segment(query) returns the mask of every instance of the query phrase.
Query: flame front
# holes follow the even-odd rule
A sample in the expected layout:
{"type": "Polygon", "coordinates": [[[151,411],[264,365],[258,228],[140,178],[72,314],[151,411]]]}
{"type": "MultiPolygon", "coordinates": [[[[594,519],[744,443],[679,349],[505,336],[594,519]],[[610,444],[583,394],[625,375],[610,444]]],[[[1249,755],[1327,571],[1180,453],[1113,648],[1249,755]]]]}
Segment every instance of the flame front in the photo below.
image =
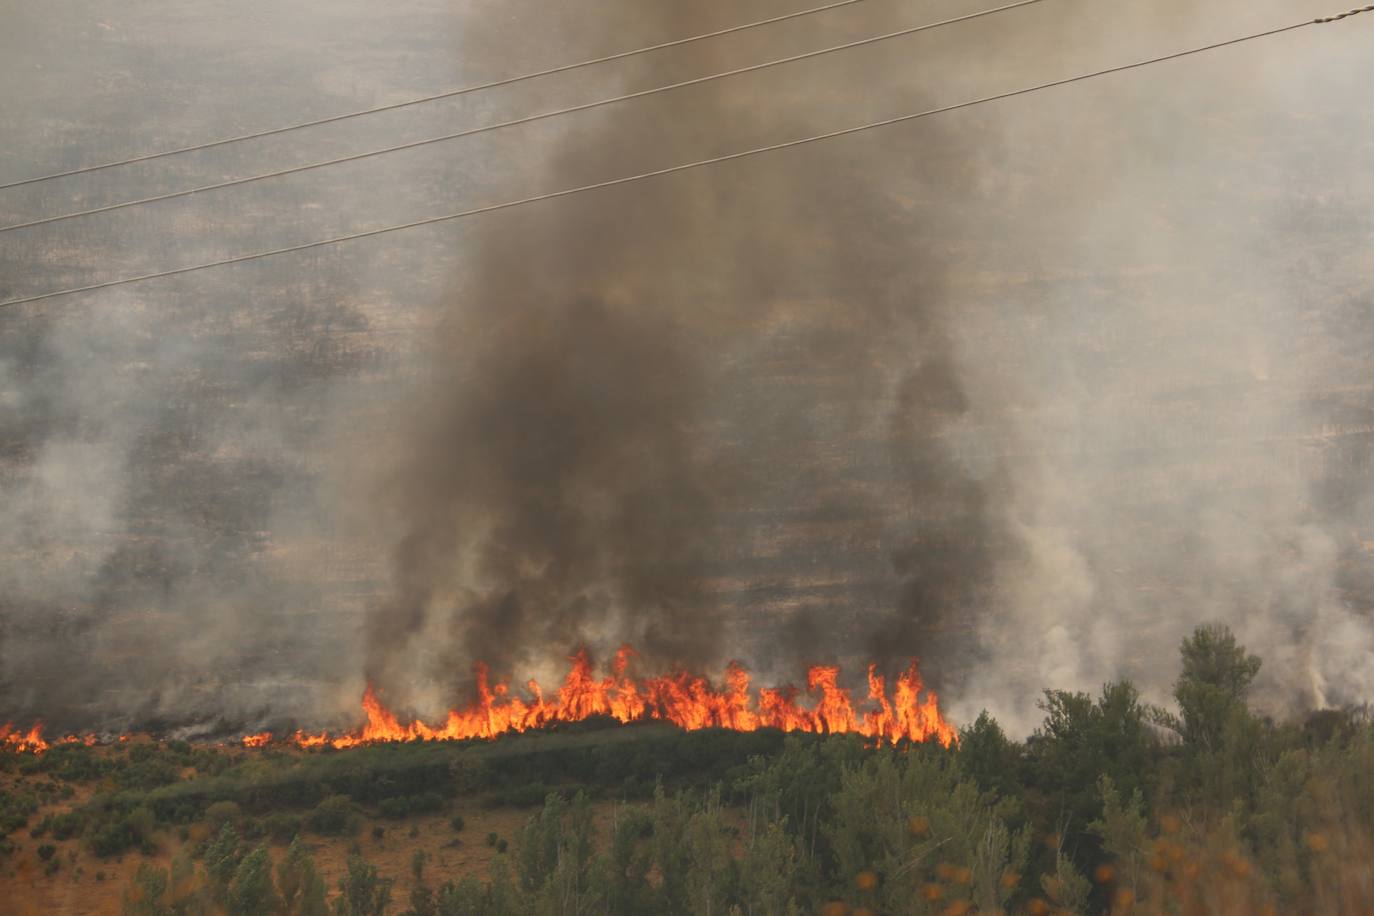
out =
{"type": "Polygon", "coordinates": [[[10,723],[0,724],[0,749],[21,752],[29,752],[40,754],[57,744],[80,744],[92,746],[100,741],[93,733],[82,736],[69,735],[49,741],[42,737],[43,726],[41,722],[35,722],[28,731],[17,729],[10,723]]]}
{"type": "MultiPolygon", "coordinates": [[[[617,652],[608,675],[597,678],[589,654],[583,649],[571,658],[572,665],[560,688],[549,698],[534,680],[526,682],[527,699],[513,694],[505,683],[492,683],[486,665],[476,665],[476,698],[467,708],[450,710],[444,722],[432,726],[420,720],[404,723],[382,703],[370,683],[361,700],[366,723],[355,731],[342,734],[296,732],[284,740],[303,748],[330,746],[338,749],[379,742],[489,738],[558,723],[571,723],[602,715],[621,722],[664,721],[688,731],[715,727],[747,732],[763,728],[816,733],[857,733],[878,742],[937,741],[947,747],[957,740],[957,732],[940,711],[935,691],[926,690],[914,659],[898,679],[890,697],[885,678],[869,665],[867,709],[856,709],[848,689],[841,687],[838,667],[816,665],[807,670],[807,692],[812,702],[803,704],[797,687],[762,688],[754,696],[748,671],[738,662],[729,663],[719,689],[702,677],[681,671],[668,675],[636,679],[627,673],[635,651],[625,646],[617,652]]],[[[42,753],[57,743],[97,743],[95,735],[44,740],[41,722],[24,731],[7,723],[0,727],[0,749],[42,753]]],[[[272,731],[243,736],[240,743],[247,748],[265,747],[275,739],[272,731]]]]}
{"type": "Polygon", "coordinates": [[[486,666],[476,666],[477,696],[467,708],[451,710],[443,722],[434,726],[419,720],[404,723],[381,702],[370,683],[362,696],[366,723],[358,731],[337,735],[296,732],[289,740],[301,747],[333,746],[339,749],[374,742],[489,738],[558,723],[579,722],[593,716],[606,716],[621,722],[665,721],[687,730],[715,727],[747,732],[761,728],[820,733],[857,733],[880,742],[936,740],[948,748],[957,738],[955,729],[940,711],[936,693],[925,689],[915,661],[899,676],[891,698],[884,679],[871,665],[868,672],[870,710],[857,712],[849,691],[839,685],[839,668],[816,665],[807,671],[808,694],[815,699],[808,706],[799,702],[800,690],[791,686],[759,690],[756,699],[751,693],[749,672],[735,661],[726,668],[723,687],[715,688],[704,678],[685,672],[636,680],[627,673],[633,650],[626,646],[617,652],[610,674],[598,679],[585,649],[571,658],[572,666],[557,693],[548,699],[535,681],[527,682],[528,699],[513,695],[505,683],[492,684],[486,666]]]}

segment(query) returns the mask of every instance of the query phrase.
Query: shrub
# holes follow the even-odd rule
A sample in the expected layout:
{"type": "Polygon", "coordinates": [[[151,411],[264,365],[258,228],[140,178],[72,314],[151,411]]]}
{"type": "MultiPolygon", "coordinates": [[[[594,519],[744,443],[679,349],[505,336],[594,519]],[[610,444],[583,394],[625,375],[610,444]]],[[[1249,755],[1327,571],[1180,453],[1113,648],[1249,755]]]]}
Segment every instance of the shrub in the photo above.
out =
{"type": "Polygon", "coordinates": [[[47,862],[53,858],[57,851],[57,846],[50,844],[42,844],[37,849],[37,854],[42,861],[47,862]]]}
{"type": "Polygon", "coordinates": [[[300,816],[283,812],[274,812],[266,817],[263,822],[267,835],[277,842],[289,842],[301,831],[302,821],[300,816]]]}
{"type": "Polygon", "coordinates": [[[337,836],[355,833],[359,825],[359,817],[352,801],[347,796],[335,795],[322,800],[310,813],[308,823],[311,829],[323,835],[337,836]]]}
{"type": "Polygon", "coordinates": [[[465,821],[462,816],[455,816],[450,819],[450,827],[456,832],[460,832],[464,829],[465,821]]]}
{"type": "Polygon", "coordinates": [[[122,853],[135,844],[139,839],[126,817],[113,817],[99,824],[90,835],[91,850],[96,855],[103,858],[122,853]]]}
{"type": "Polygon", "coordinates": [[[37,811],[38,801],[33,795],[26,793],[15,793],[0,791],[0,837],[5,836],[26,824],[30,815],[37,811]]]}
{"type": "Polygon", "coordinates": [[[107,773],[113,767],[113,763],[99,755],[94,749],[80,744],[60,744],[51,748],[37,762],[38,768],[57,778],[70,782],[81,782],[95,780],[107,773]]]}
{"type": "Polygon", "coordinates": [[[399,796],[385,799],[378,803],[379,814],[384,817],[392,819],[401,819],[416,814],[433,812],[442,809],[444,802],[443,797],[436,793],[430,792],[421,794],[408,796],[399,796]]]}
{"type": "Polygon", "coordinates": [[[240,806],[232,801],[227,800],[215,802],[205,809],[204,819],[212,834],[218,834],[228,822],[237,824],[242,814],[240,806]]]}

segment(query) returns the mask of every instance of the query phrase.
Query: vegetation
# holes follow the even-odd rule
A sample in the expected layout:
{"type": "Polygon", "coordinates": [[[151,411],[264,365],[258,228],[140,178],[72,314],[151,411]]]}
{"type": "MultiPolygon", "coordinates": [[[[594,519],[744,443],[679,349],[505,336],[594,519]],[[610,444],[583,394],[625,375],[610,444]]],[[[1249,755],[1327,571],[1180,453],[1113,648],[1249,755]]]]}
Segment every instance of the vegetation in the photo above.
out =
{"type": "Polygon", "coordinates": [[[43,756],[11,755],[4,768],[22,777],[0,795],[0,828],[44,839],[35,853],[51,872],[64,861],[56,842],[78,840],[96,858],[155,852],[174,832],[184,841],[168,870],[142,863],[123,892],[125,913],[406,914],[703,914],[1047,912],[1362,912],[1373,904],[1374,728],[1359,711],[1322,711],[1299,723],[1274,723],[1252,714],[1246,699],[1261,665],[1224,628],[1202,627],[1183,642],[1174,714],[1145,705],[1130,682],[1107,683],[1098,695],[1048,690],[1041,701],[1044,723],[1024,742],[1013,740],[986,714],[969,724],[951,750],[933,744],[870,749],[855,737],[713,731],[683,733],[661,725],[599,728],[592,724],[492,742],[426,743],[310,752],[218,750],[146,743],[120,752],[64,745],[43,756]],[[490,870],[483,874],[436,873],[430,853],[418,845],[419,831],[372,826],[378,850],[404,846],[411,874],[382,874],[353,839],[366,819],[433,818],[446,846],[463,846],[464,816],[450,813],[456,799],[533,809],[524,827],[509,833],[475,828],[490,870]],[[330,888],[313,856],[311,839],[350,843],[354,852],[330,888]],[[90,801],[66,812],[34,815],[81,782],[98,786],[90,801]]]}

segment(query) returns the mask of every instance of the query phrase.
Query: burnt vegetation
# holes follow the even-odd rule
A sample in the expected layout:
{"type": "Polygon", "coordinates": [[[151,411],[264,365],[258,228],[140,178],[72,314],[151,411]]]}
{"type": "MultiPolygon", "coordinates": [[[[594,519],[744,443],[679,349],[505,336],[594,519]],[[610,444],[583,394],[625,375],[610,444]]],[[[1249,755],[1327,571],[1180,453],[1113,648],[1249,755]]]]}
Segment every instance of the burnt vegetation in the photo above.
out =
{"type": "Polygon", "coordinates": [[[1251,713],[1245,699],[1260,665],[1223,627],[1203,627],[1183,643],[1175,714],[1148,706],[1129,682],[1107,683],[1098,696],[1050,690],[1040,702],[1045,721],[1025,742],[1014,741],[986,714],[964,728],[955,748],[932,743],[870,748],[858,736],[675,730],[671,726],[594,720],[495,741],[409,742],[344,750],[244,749],[144,741],[113,748],[59,745],[41,755],[7,752],[2,760],[0,867],[12,879],[37,867],[47,881],[72,881],[96,894],[95,865],[131,855],[141,862],[125,888],[107,884],[100,893],[121,893],[126,913],[557,914],[693,914],[1049,912],[1362,912],[1374,899],[1367,863],[1374,852],[1374,729],[1359,711],[1323,710],[1299,722],[1274,722],[1251,713]],[[426,818],[448,839],[444,846],[483,846],[490,859],[482,871],[441,869],[414,825],[426,818]],[[371,850],[413,845],[408,874],[384,873],[367,859],[371,850]],[[524,826],[505,836],[467,819],[524,808],[524,826]],[[313,855],[328,843],[347,843],[348,862],[327,879],[313,855]]]}

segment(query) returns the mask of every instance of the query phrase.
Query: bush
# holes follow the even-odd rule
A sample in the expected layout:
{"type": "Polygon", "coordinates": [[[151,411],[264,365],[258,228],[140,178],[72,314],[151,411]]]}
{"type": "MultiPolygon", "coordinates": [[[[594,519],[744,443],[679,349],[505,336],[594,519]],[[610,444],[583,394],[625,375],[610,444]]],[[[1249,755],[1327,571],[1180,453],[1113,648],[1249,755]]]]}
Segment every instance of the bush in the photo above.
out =
{"type": "Polygon", "coordinates": [[[444,800],[442,796],[436,793],[431,792],[417,795],[392,797],[382,800],[378,805],[378,810],[381,816],[392,819],[401,819],[415,814],[428,813],[440,810],[444,804],[444,800]]]}
{"type": "Polygon", "coordinates": [[[456,832],[461,832],[465,826],[465,819],[461,816],[455,816],[450,819],[450,827],[456,832]]]}
{"type": "Polygon", "coordinates": [[[232,801],[227,800],[215,802],[205,809],[204,819],[212,834],[217,835],[228,822],[237,824],[242,814],[240,806],[232,801]]]}
{"type": "Polygon", "coordinates": [[[50,829],[54,838],[58,840],[65,840],[79,834],[84,824],[84,817],[80,811],[70,811],[64,813],[53,815],[48,818],[50,829]]]}
{"type": "Polygon", "coordinates": [[[121,853],[134,845],[138,839],[125,818],[115,818],[101,823],[93,832],[90,838],[91,851],[99,857],[107,857],[121,853]]]}
{"type": "Polygon", "coordinates": [[[50,844],[42,844],[37,849],[37,854],[42,861],[47,862],[53,858],[57,851],[57,846],[50,844]]]}
{"type": "Polygon", "coordinates": [[[302,825],[302,820],[300,816],[283,812],[274,812],[262,820],[267,835],[275,841],[284,842],[289,842],[300,832],[302,825]]]}
{"type": "Polygon", "coordinates": [[[322,835],[337,836],[355,833],[358,828],[360,820],[353,802],[346,796],[334,795],[323,800],[313,809],[308,818],[309,828],[322,835]]]}
{"type": "Polygon", "coordinates": [[[33,795],[26,793],[15,793],[0,791],[0,837],[6,836],[11,832],[24,826],[27,822],[29,817],[37,810],[38,802],[33,795]]]}
{"type": "Polygon", "coordinates": [[[79,744],[60,744],[51,748],[38,760],[38,768],[57,778],[70,782],[83,782],[98,779],[111,770],[114,764],[98,754],[95,749],[79,744]]]}
{"type": "Polygon", "coordinates": [[[495,847],[499,838],[495,832],[489,832],[486,838],[486,845],[489,847],[495,847]]]}

